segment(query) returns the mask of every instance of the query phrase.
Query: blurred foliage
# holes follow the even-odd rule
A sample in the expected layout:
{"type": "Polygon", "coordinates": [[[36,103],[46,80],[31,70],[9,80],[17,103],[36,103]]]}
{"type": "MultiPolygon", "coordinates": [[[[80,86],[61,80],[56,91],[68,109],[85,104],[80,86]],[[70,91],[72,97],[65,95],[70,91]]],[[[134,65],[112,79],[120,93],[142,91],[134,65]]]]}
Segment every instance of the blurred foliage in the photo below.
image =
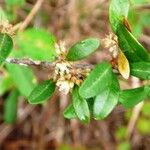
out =
{"type": "Polygon", "coordinates": [[[0,96],[2,96],[4,94],[13,87],[13,80],[12,79],[6,70],[0,70],[2,73],[3,71],[3,75],[1,76],[0,74],[0,96]]]}
{"type": "Polygon", "coordinates": [[[3,118],[5,122],[9,124],[16,123],[17,119],[17,109],[18,111],[17,107],[18,101],[19,92],[17,90],[13,90],[8,96],[6,100],[5,99],[4,109],[4,113],[3,118]]]}
{"type": "Polygon", "coordinates": [[[66,145],[61,145],[58,150],[71,150],[69,149],[76,150],[85,150],[85,148],[81,147],[77,147],[73,148],[72,146],[66,145]]]}
{"type": "Polygon", "coordinates": [[[24,66],[19,66],[15,64],[7,64],[7,67],[8,71],[10,74],[12,78],[15,85],[18,89],[22,95],[28,97],[30,93],[34,87],[36,82],[36,78],[31,69],[24,66]]]}
{"type": "Polygon", "coordinates": [[[142,112],[140,117],[137,123],[137,128],[140,134],[145,135],[146,135],[150,134],[150,102],[146,102],[143,107],[142,110],[142,112]]]}
{"type": "Polygon", "coordinates": [[[146,4],[150,1],[148,0],[131,0],[131,3],[133,7],[131,7],[131,8],[128,15],[129,21],[132,28],[132,32],[134,36],[135,35],[137,37],[138,37],[142,34],[145,27],[149,27],[150,25],[150,11],[146,10],[144,10],[146,11],[142,10],[141,11],[136,8],[141,6],[142,8],[142,5],[146,4]]]}
{"type": "Polygon", "coordinates": [[[25,0],[5,0],[6,5],[11,7],[16,6],[20,7],[21,6],[25,4],[25,0]]]}
{"type": "Polygon", "coordinates": [[[51,61],[55,59],[55,36],[43,29],[34,28],[30,28],[19,34],[18,35],[16,39],[17,43],[17,50],[21,51],[21,56],[19,57],[28,57],[37,60],[46,60],[51,61]]]}

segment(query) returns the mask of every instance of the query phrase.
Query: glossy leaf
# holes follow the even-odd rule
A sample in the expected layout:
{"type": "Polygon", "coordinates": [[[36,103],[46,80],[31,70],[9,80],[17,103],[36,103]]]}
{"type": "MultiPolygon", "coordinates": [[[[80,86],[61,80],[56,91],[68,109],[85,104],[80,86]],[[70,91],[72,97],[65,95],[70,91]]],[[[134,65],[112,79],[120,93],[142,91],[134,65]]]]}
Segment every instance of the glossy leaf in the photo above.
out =
{"type": "Polygon", "coordinates": [[[95,66],[95,68],[93,69],[89,75],[84,81],[81,86],[79,92],[82,97],[86,98],[90,98],[96,96],[107,87],[110,83],[111,79],[112,69],[110,64],[106,62],[103,62],[95,66]]]}
{"type": "Polygon", "coordinates": [[[127,19],[129,8],[129,0],[111,0],[110,6],[109,9],[109,18],[112,28],[115,33],[117,32],[118,25],[120,24],[120,21],[121,23],[124,17],[126,17],[127,19]]]}
{"type": "Polygon", "coordinates": [[[28,68],[24,66],[20,66],[15,64],[8,64],[6,65],[8,70],[8,71],[10,74],[10,75],[19,91],[20,91],[21,94],[27,97],[28,97],[30,93],[35,86],[36,82],[36,79],[31,69],[28,68]]]}
{"type": "Polygon", "coordinates": [[[119,49],[118,62],[118,69],[121,75],[126,79],[128,79],[130,75],[130,68],[129,63],[126,57],[122,51],[120,50],[119,49]]]}
{"type": "Polygon", "coordinates": [[[66,60],[73,61],[74,61],[82,59],[90,55],[91,54],[99,47],[100,43],[98,39],[92,38],[88,38],[90,39],[86,39],[82,41],[77,43],[70,48],[66,58],[68,59],[66,60]]]}
{"type": "Polygon", "coordinates": [[[74,108],[72,104],[71,104],[64,110],[64,114],[63,112],[65,118],[69,119],[73,119],[78,117],[77,116],[75,112],[74,108]]]}
{"type": "Polygon", "coordinates": [[[93,111],[93,115],[96,120],[105,119],[103,118],[107,117],[117,104],[118,102],[119,95],[120,89],[118,81],[115,75],[113,73],[112,79],[112,83],[104,90],[100,92],[98,96],[96,96],[94,103],[93,111]]]}
{"type": "Polygon", "coordinates": [[[29,96],[29,103],[33,104],[37,104],[42,103],[47,100],[47,99],[51,97],[55,90],[55,84],[50,80],[46,80],[48,81],[45,81],[35,87],[29,96]]]}
{"type": "Polygon", "coordinates": [[[150,61],[150,53],[141,45],[129,31],[121,24],[120,24],[117,29],[117,33],[119,44],[119,45],[121,49],[124,53],[129,61],[131,62],[146,61],[150,61]]]}
{"type": "Polygon", "coordinates": [[[18,98],[19,94],[18,91],[14,91],[10,93],[10,94],[6,100],[4,106],[4,116],[3,117],[5,122],[8,123],[15,123],[17,118],[17,108],[18,98]]]}
{"type": "Polygon", "coordinates": [[[90,120],[90,113],[87,101],[85,100],[87,99],[82,98],[79,94],[79,88],[77,87],[76,86],[73,90],[72,96],[73,106],[76,114],[80,120],[84,123],[88,123],[90,120]]]}
{"type": "Polygon", "coordinates": [[[135,62],[137,63],[132,63],[131,66],[131,75],[135,76],[141,79],[150,80],[150,61],[149,63],[147,62],[135,62]]]}
{"type": "Polygon", "coordinates": [[[11,37],[7,34],[4,34],[0,33],[0,64],[1,66],[2,62],[4,62],[6,58],[7,58],[11,51],[13,46],[13,42],[11,37]]]}
{"type": "Polygon", "coordinates": [[[22,55],[19,57],[28,57],[37,60],[45,60],[50,61],[54,60],[55,55],[55,37],[53,35],[46,31],[42,29],[40,29],[30,28],[19,34],[18,35],[16,39],[17,45],[18,46],[17,49],[22,52],[22,55]]]}
{"type": "Polygon", "coordinates": [[[94,100],[96,98],[88,98],[90,99],[86,99],[86,100],[88,104],[89,109],[92,116],[93,116],[93,112],[94,100]]]}
{"type": "Polygon", "coordinates": [[[139,88],[124,90],[120,92],[119,102],[126,108],[130,108],[133,107],[140,102],[144,100],[147,96],[147,92],[145,91],[145,87],[139,87],[139,88]]]}

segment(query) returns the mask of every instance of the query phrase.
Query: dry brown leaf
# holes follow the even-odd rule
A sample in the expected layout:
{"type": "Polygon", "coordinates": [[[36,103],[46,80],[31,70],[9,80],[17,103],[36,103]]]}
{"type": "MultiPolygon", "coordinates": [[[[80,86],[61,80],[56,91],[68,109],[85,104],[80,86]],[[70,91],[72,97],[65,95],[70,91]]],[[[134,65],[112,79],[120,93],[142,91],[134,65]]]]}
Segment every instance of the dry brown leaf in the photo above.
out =
{"type": "Polygon", "coordinates": [[[120,73],[123,77],[123,78],[128,79],[130,75],[130,68],[128,60],[124,54],[121,50],[119,50],[118,57],[118,69],[120,73]]]}

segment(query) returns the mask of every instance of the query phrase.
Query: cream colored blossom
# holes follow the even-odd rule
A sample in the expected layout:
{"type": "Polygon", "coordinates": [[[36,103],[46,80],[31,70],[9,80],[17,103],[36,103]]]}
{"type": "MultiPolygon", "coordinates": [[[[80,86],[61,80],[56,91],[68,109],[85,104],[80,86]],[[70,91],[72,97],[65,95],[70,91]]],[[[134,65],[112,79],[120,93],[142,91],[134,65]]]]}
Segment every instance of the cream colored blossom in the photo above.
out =
{"type": "Polygon", "coordinates": [[[62,42],[58,43],[60,44],[55,44],[55,46],[56,52],[58,56],[57,57],[57,61],[53,63],[55,67],[54,68],[53,81],[56,82],[56,86],[60,89],[58,90],[64,92],[64,94],[68,94],[73,89],[74,85],[80,85],[85,77],[86,77],[88,72],[89,72],[86,68],[84,69],[78,69],[73,67],[72,63],[71,63],[66,60],[67,49],[65,48],[65,44],[62,42]]]}
{"type": "Polygon", "coordinates": [[[61,75],[62,76],[66,74],[69,74],[69,70],[70,64],[66,62],[59,62],[61,63],[56,63],[55,68],[55,73],[61,75]]]}
{"type": "Polygon", "coordinates": [[[102,41],[104,42],[104,46],[109,49],[110,53],[112,53],[113,58],[116,58],[118,55],[118,41],[117,36],[112,33],[111,33],[102,41]]]}
{"type": "Polygon", "coordinates": [[[0,33],[6,33],[12,36],[14,35],[14,32],[12,28],[13,26],[10,24],[9,24],[8,20],[4,19],[6,20],[0,20],[0,33]]]}
{"type": "Polygon", "coordinates": [[[68,94],[70,90],[74,87],[74,83],[66,80],[58,80],[56,84],[59,88],[59,92],[60,91],[64,92],[64,94],[68,94]]]}

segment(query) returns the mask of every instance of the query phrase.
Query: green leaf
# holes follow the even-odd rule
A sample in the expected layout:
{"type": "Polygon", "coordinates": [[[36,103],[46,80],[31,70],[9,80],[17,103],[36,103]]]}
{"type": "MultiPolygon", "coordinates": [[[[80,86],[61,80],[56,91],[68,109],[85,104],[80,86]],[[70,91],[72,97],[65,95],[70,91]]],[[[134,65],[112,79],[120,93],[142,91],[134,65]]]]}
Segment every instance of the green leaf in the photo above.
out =
{"type": "Polygon", "coordinates": [[[75,87],[73,90],[72,96],[73,104],[74,109],[76,114],[80,120],[84,123],[89,123],[90,119],[90,113],[87,101],[85,100],[87,99],[82,98],[79,94],[79,87],[75,87]]]}
{"type": "MultiPolygon", "coordinates": [[[[69,119],[73,119],[77,118],[77,116],[74,109],[73,104],[71,104],[64,110],[64,114],[63,112],[65,118],[69,119]]],[[[89,109],[91,114],[93,113],[93,108],[94,100],[95,99],[91,98],[86,100],[88,104],[89,109]]]]}
{"type": "Polygon", "coordinates": [[[94,98],[88,98],[90,99],[86,99],[86,100],[88,104],[89,109],[92,116],[93,116],[93,110],[94,102],[94,98]]]}
{"type": "Polygon", "coordinates": [[[54,60],[55,55],[55,37],[51,34],[43,29],[39,29],[31,28],[24,31],[19,34],[18,35],[16,41],[17,42],[18,50],[22,52],[21,58],[22,57],[27,57],[31,58],[35,60],[45,60],[50,61],[54,60]]]}
{"type": "Polygon", "coordinates": [[[25,4],[25,0],[5,0],[6,4],[9,6],[21,6],[25,4]]]}
{"type": "Polygon", "coordinates": [[[93,111],[93,115],[96,120],[105,119],[103,118],[107,117],[117,104],[118,102],[119,95],[120,89],[118,81],[115,75],[113,74],[112,78],[112,82],[111,85],[104,90],[100,92],[98,96],[96,96],[94,103],[93,111]]]}
{"type": "Polygon", "coordinates": [[[7,98],[4,104],[4,117],[3,115],[4,121],[7,123],[11,123],[9,124],[14,123],[15,123],[17,118],[17,108],[18,98],[19,94],[18,91],[12,91],[8,97],[7,98]]]}
{"type": "Polygon", "coordinates": [[[150,53],[148,53],[148,52],[135,38],[126,28],[126,27],[123,26],[125,25],[120,24],[117,29],[117,33],[119,44],[119,45],[121,49],[124,53],[130,62],[147,61],[145,62],[150,61],[150,53]]]}
{"type": "Polygon", "coordinates": [[[145,91],[147,94],[147,98],[149,98],[150,100],[150,85],[145,85],[145,91]]]}
{"type": "Polygon", "coordinates": [[[145,91],[145,87],[143,87],[145,86],[133,89],[124,90],[120,92],[119,102],[126,108],[131,108],[133,107],[140,102],[144,100],[147,96],[147,92],[145,91]]]}
{"type": "Polygon", "coordinates": [[[116,33],[118,26],[125,16],[127,19],[129,8],[129,0],[111,0],[111,1],[109,9],[109,18],[113,31],[116,33]]]}
{"type": "Polygon", "coordinates": [[[73,104],[70,104],[64,111],[63,113],[64,117],[68,119],[72,119],[77,118],[77,116],[74,109],[73,104]]]}
{"type": "Polygon", "coordinates": [[[33,88],[35,87],[36,79],[31,69],[28,68],[24,66],[20,66],[15,64],[7,64],[6,66],[10,75],[19,91],[20,91],[21,94],[27,97],[28,97],[33,88]]]}
{"type": "Polygon", "coordinates": [[[13,42],[11,37],[7,34],[4,34],[0,33],[0,64],[1,66],[2,62],[4,62],[6,58],[7,58],[11,51],[13,46],[13,42]]]}
{"type": "Polygon", "coordinates": [[[33,104],[37,104],[42,103],[46,100],[51,97],[55,90],[55,85],[51,80],[47,80],[43,82],[35,87],[31,93],[28,98],[29,103],[33,104]]]}
{"type": "Polygon", "coordinates": [[[9,76],[6,72],[3,76],[0,76],[0,96],[1,96],[13,86],[13,81],[10,76],[10,74],[9,76]]]}
{"type": "Polygon", "coordinates": [[[99,47],[100,43],[98,39],[92,38],[88,38],[90,39],[86,39],[77,43],[70,48],[68,53],[66,57],[67,59],[67,60],[71,61],[75,61],[80,60],[90,55],[91,54],[99,47]]]}
{"type": "Polygon", "coordinates": [[[96,96],[102,91],[110,84],[112,72],[112,69],[110,64],[106,62],[102,62],[101,64],[96,65],[94,69],[93,69],[89,75],[84,81],[81,86],[79,90],[80,95],[85,98],[90,98],[96,96]]]}
{"type": "Polygon", "coordinates": [[[135,76],[141,79],[150,80],[150,61],[149,63],[147,62],[135,62],[137,63],[132,63],[130,69],[131,67],[131,75],[135,76]]]}

